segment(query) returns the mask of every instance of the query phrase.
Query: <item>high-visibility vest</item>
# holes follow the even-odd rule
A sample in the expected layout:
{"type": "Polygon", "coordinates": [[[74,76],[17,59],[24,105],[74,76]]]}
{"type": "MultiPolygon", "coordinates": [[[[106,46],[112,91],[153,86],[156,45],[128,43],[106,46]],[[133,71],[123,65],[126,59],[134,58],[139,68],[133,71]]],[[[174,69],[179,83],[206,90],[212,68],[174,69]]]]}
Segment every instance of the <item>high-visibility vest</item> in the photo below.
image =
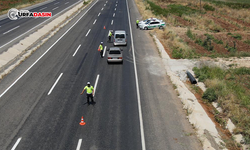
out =
{"type": "Polygon", "coordinates": [[[112,34],[109,30],[109,36],[112,36],[112,34]]]}
{"type": "Polygon", "coordinates": [[[98,51],[102,51],[103,50],[103,46],[101,44],[98,49],[98,51]]]}
{"type": "Polygon", "coordinates": [[[92,94],[94,88],[92,87],[94,86],[87,87],[89,86],[85,86],[84,89],[88,91],[86,91],[87,93],[88,94],[92,94]]]}
{"type": "Polygon", "coordinates": [[[139,20],[136,20],[137,25],[139,22],[139,20]]]}

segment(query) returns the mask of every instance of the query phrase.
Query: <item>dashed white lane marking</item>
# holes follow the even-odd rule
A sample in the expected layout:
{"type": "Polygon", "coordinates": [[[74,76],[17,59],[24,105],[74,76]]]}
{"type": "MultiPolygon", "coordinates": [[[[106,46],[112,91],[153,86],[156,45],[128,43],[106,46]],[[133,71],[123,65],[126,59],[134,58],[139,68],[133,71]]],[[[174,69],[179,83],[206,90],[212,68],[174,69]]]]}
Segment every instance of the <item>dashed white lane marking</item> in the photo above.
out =
{"type": "Polygon", "coordinates": [[[108,3],[108,1],[105,2],[108,3]]]}
{"type": "Polygon", "coordinates": [[[74,53],[73,56],[73,58],[81,46],[81,44],[80,44],[74,53]]]}
{"type": "Polygon", "coordinates": [[[81,145],[82,141],[82,139],[79,139],[76,150],[80,150],[81,145]]]}
{"type": "Polygon", "coordinates": [[[116,11],[116,8],[113,10],[116,11]]]}
{"type": "Polygon", "coordinates": [[[11,150],[15,150],[22,138],[21,137],[19,138],[18,139],[14,145],[11,150]]]}
{"type": "Polygon", "coordinates": [[[92,29],[89,29],[86,35],[87,37],[88,35],[91,30],[92,29]]]}
{"type": "Polygon", "coordinates": [[[117,7],[117,4],[116,5],[117,7]]]}
{"type": "Polygon", "coordinates": [[[101,9],[101,10],[102,11],[104,8],[101,9]]]}
{"type": "Polygon", "coordinates": [[[113,19],[111,22],[111,25],[113,25],[113,19]]]}
{"type": "Polygon", "coordinates": [[[70,3],[68,2],[64,3],[66,4],[70,3]]]}
{"type": "Polygon", "coordinates": [[[99,17],[101,13],[99,13],[98,15],[99,17]]]}
{"type": "Polygon", "coordinates": [[[118,1],[115,2],[118,3],[118,1]]]}
{"type": "Polygon", "coordinates": [[[92,23],[95,24],[97,20],[98,19],[94,19],[96,20],[92,23]]]}
{"type": "Polygon", "coordinates": [[[55,3],[53,4],[55,5],[59,3],[61,2],[57,2],[55,3]]]}
{"type": "Polygon", "coordinates": [[[113,17],[115,17],[115,13],[113,13],[113,17]]]}
{"type": "Polygon", "coordinates": [[[94,92],[93,96],[95,96],[97,86],[99,78],[99,74],[98,73],[95,83],[94,88],[94,92]]]}
{"type": "Polygon", "coordinates": [[[48,7],[43,7],[45,8],[41,8],[40,11],[46,9],[48,7]]]}
{"type": "Polygon", "coordinates": [[[62,76],[63,74],[62,72],[55,82],[48,93],[48,95],[50,95],[56,85],[62,76]]]}
{"type": "Polygon", "coordinates": [[[56,7],[51,10],[55,10],[59,8],[60,7],[56,7]]]}
{"type": "Polygon", "coordinates": [[[104,49],[103,58],[105,55],[106,49],[106,45],[104,49]]]}
{"type": "Polygon", "coordinates": [[[103,5],[106,6],[106,4],[103,5]]]}
{"type": "Polygon", "coordinates": [[[140,95],[138,79],[136,63],[136,59],[134,49],[133,37],[131,25],[130,14],[128,6],[128,1],[126,0],[127,10],[128,15],[129,25],[131,40],[132,54],[133,54],[134,70],[135,74],[136,86],[137,95],[138,107],[139,116],[140,128],[141,138],[142,150],[146,150],[145,138],[144,131],[143,121],[142,114],[141,102],[140,95]]]}
{"type": "Polygon", "coordinates": [[[4,33],[3,32],[4,35],[20,27],[21,26],[17,26],[17,27],[11,29],[4,33]]]}
{"type": "MultiPolygon", "coordinates": [[[[89,8],[87,10],[72,26],[61,36],[46,50],[33,64],[18,77],[9,87],[5,90],[4,91],[0,96],[0,98],[14,86],[28,71],[41,59],[50,51],[52,47],[60,41],[74,26],[86,15],[89,11],[99,0],[95,1],[97,2],[93,2],[95,3],[89,8]]],[[[4,46],[4,45],[0,47],[0,48],[4,46]]]]}

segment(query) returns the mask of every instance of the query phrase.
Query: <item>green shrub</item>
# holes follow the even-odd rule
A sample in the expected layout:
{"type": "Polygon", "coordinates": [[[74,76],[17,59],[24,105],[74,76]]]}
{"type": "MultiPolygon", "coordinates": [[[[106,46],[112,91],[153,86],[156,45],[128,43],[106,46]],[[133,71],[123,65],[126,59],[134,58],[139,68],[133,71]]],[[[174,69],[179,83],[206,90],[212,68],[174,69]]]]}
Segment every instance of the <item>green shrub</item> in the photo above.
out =
{"type": "Polygon", "coordinates": [[[195,37],[189,27],[186,34],[190,39],[194,40],[195,38],[195,37]]]}
{"type": "Polygon", "coordinates": [[[242,36],[239,34],[235,34],[231,36],[234,38],[240,40],[242,39],[242,36]]]}
{"type": "Polygon", "coordinates": [[[203,94],[202,98],[208,100],[209,102],[213,102],[217,100],[217,96],[214,89],[212,88],[208,88],[203,94]]]}
{"type": "Polygon", "coordinates": [[[243,42],[250,45],[250,40],[246,40],[246,41],[243,42]]]}
{"type": "Polygon", "coordinates": [[[250,75],[250,69],[245,67],[240,67],[242,68],[237,68],[234,70],[237,75],[250,75]]]}
{"type": "Polygon", "coordinates": [[[173,49],[172,53],[172,57],[176,59],[180,59],[183,58],[183,53],[182,55],[183,50],[181,49],[176,48],[174,49],[173,49]]]}
{"type": "Polygon", "coordinates": [[[238,0],[234,2],[229,2],[214,0],[202,0],[205,1],[212,3],[213,3],[220,7],[227,6],[234,9],[246,9],[250,8],[250,5],[248,0],[245,1],[245,4],[243,1],[242,3],[238,2],[238,0]]]}
{"type": "Polygon", "coordinates": [[[196,39],[195,43],[196,43],[202,46],[203,42],[201,39],[196,39]]]}
{"type": "Polygon", "coordinates": [[[162,8],[154,3],[150,1],[147,1],[148,5],[149,3],[150,9],[153,13],[153,14],[158,15],[156,16],[162,15],[166,17],[170,14],[173,14],[181,17],[183,14],[188,15],[198,12],[198,10],[189,8],[189,7],[178,4],[171,4],[166,7],[168,8],[162,8]]]}
{"type": "Polygon", "coordinates": [[[207,4],[206,4],[202,7],[207,11],[214,11],[216,9],[214,7],[207,4]]]}
{"type": "Polygon", "coordinates": [[[223,41],[222,40],[214,39],[213,40],[214,42],[218,44],[223,44],[223,41]]]}

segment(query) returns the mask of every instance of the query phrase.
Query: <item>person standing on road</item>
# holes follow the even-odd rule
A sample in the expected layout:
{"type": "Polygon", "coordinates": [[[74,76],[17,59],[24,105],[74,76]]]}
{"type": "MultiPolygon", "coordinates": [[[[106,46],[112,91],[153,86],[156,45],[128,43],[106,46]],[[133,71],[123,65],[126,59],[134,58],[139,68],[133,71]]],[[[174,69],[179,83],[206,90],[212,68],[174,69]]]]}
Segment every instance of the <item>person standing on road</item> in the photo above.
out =
{"type": "Polygon", "coordinates": [[[139,20],[137,18],[136,23],[137,28],[139,28],[138,23],[139,25],[139,20]]]}
{"type": "Polygon", "coordinates": [[[81,93],[81,96],[83,94],[86,89],[87,91],[86,90],[87,98],[87,102],[89,105],[89,98],[91,98],[92,103],[95,103],[93,99],[94,91],[93,85],[92,87],[90,84],[90,82],[87,82],[87,87],[86,85],[81,93]]]}
{"type": "Polygon", "coordinates": [[[108,33],[109,41],[110,43],[111,41],[111,39],[112,33],[109,29],[109,35],[108,33]]]}
{"type": "Polygon", "coordinates": [[[101,44],[99,46],[98,51],[100,51],[100,55],[102,59],[103,57],[103,42],[101,42],[101,44]]]}

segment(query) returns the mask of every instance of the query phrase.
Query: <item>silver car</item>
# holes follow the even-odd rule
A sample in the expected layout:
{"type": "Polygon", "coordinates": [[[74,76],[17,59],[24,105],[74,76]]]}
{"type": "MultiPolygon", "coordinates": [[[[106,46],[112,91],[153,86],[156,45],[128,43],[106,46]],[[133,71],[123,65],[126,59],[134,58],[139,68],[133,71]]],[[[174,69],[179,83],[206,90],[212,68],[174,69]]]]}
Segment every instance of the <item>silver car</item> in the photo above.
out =
{"type": "Polygon", "coordinates": [[[113,45],[115,46],[120,45],[125,45],[126,47],[127,43],[127,36],[125,31],[123,30],[116,30],[114,33],[114,41],[113,45]]]}
{"type": "Polygon", "coordinates": [[[107,62],[109,63],[113,63],[111,62],[116,63],[123,63],[123,59],[122,50],[118,47],[111,47],[106,51],[108,51],[107,58],[107,62]]]}

